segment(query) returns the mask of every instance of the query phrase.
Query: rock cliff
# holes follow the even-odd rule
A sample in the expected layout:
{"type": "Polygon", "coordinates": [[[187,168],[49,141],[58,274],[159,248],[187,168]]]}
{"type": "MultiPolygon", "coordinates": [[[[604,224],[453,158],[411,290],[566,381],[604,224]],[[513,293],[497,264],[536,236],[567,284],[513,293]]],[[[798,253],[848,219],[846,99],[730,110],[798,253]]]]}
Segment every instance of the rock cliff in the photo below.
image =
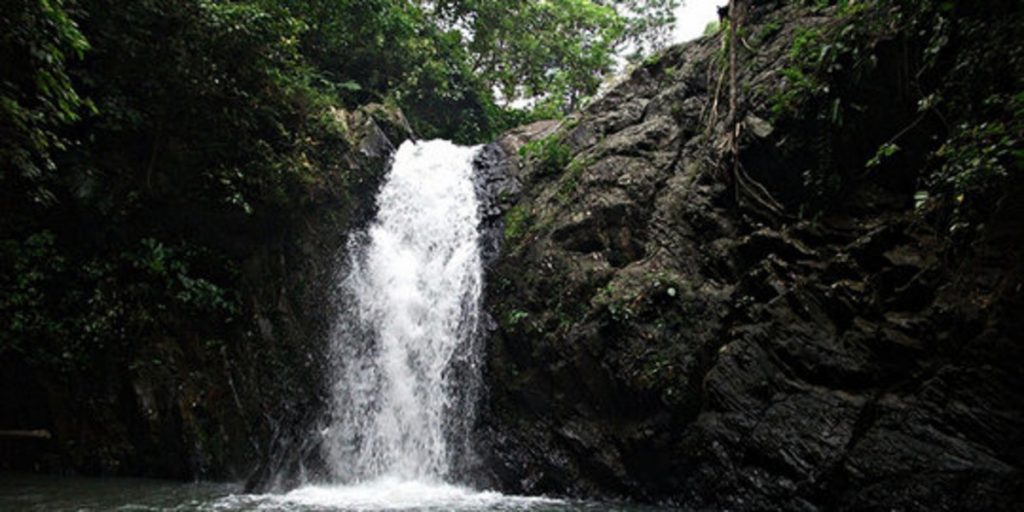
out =
{"type": "Polygon", "coordinates": [[[1024,385],[1021,313],[1023,209],[1017,200],[1002,200],[965,243],[916,193],[924,177],[930,120],[914,122],[917,105],[902,85],[916,36],[886,31],[890,11],[815,9],[794,3],[754,2],[741,35],[738,163],[732,166],[725,35],[718,35],[673,48],[656,61],[648,61],[591,106],[556,126],[536,125],[511,133],[492,146],[488,166],[501,166],[512,180],[491,190],[503,215],[503,244],[488,273],[488,307],[495,320],[485,369],[489,396],[479,424],[480,449],[497,482],[508,491],[666,500],[699,509],[758,510],[1014,510],[1024,498],[1024,385]],[[871,32],[859,50],[876,64],[847,83],[825,82],[854,103],[843,123],[821,122],[823,107],[805,101],[787,116],[800,44],[811,34],[842,33],[850,25],[871,32]],[[867,163],[878,147],[915,122],[905,158],[876,172],[867,163]],[[813,178],[822,172],[839,182],[836,193],[823,194],[813,178]]]}

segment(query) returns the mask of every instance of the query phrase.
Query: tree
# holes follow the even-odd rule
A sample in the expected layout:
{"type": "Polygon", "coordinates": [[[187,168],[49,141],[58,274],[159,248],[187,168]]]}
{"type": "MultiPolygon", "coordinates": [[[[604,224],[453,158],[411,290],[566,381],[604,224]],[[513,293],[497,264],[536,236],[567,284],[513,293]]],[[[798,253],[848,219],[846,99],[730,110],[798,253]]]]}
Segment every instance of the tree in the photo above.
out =
{"type": "Polygon", "coordinates": [[[70,61],[81,59],[89,46],[77,25],[68,14],[64,0],[32,2],[6,2],[0,12],[0,86],[0,188],[26,190],[33,202],[47,204],[56,200],[47,183],[55,167],[52,154],[65,148],[65,141],[58,131],[79,119],[82,107],[88,105],[78,94],[67,71],[70,61]]]}
{"type": "Polygon", "coordinates": [[[662,49],[670,42],[673,29],[676,21],[675,14],[676,9],[684,3],[679,0],[597,0],[598,4],[614,7],[625,20],[625,30],[616,50],[620,53],[627,53],[628,59],[637,61],[662,49]]]}
{"type": "Polygon", "coordinates": [[[659,48],[666,42],[674,20],[674,10],[679,4],[677,0],[631,0],[624,2],[605,0],[440,0],[433,2],[420,2],[442,29],[458,32],[472,60],[472,69],[509,104],[522,99],[539,99],[541,107],[548,111],[567,111],[577,107],[582,99],[596,92],[606,75],[613,70],[616,53],[628,49],[638,56],[659,48]]]}

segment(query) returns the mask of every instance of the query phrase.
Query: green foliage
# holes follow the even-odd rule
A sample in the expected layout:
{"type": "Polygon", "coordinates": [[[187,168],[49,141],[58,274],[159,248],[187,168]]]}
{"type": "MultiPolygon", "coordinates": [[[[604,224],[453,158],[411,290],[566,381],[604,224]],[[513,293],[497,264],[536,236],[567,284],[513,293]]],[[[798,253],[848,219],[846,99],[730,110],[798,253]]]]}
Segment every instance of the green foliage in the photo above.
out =
{"type": "Polygon", "coordinates": [[[190,276],[188,261],[197,259],[198,253],[185,249],[168,247],[153,238],[146,238],[141,241],[141,246],[137,252],[127,253],[121,257],[129,260],[134,269],[139,271],[150,281],[166,292],[157,295],[173,297],[173,303],[197,313],[207,312],[224,314],[230,316],[238,314],[238,306],[228,292],[206,278],[190,276]]]}
{"type": "Polygon", "coordinates": [[[1012,179],[1019,179],[1024,168],[1024,91],[1014,96],[993,95],[984,102],[992,111],[985,121],[965,122],[957,126],[947,141],[935,152],[941,163],[927,179],[928,184],[933,191],[955,198],[958,211],[966,201],[970,206],[985,208],[1002,195],[1005,185],[1012,179]]]}
{"type": "Polygon", "coordinates": [[[201,266],[214,266],[220,259],[206,250],[182,246],[170,247],[152,238],[143,239],[138,246],[119,252],[68,257],[69,251],[51,231],[40,231],[21,240],[9,239],[0,240],[0,261],[8,271],[0,272],[0,285],[5,291],[0,301],[0,319],[6,325],[0,351],[13,351],[46,369],[62,372],[89,368],[111,356],[124,361],[131,360],[137,348],[133,344],[138,336],[167,331],[182,317],[189,317],[196,332],[223,333],[240,311],[239,296],[229,288],[235,277],[221,268],[206,275],[196,269],[201,266]]]}
{"type": "Polygon", "coordinates": [[[685,284],[674,274],[664,271],[650,272],[628,280],[620,280],[608,283],[597,291],[592,300],[594,306],[603,307],[614,321],[620,323],[629,323],[642,317],[646,321],[663,326],[667,321],[676,322],[680,321],[675,310],[681,305],[682,294],[689,293],[685,284]]]}
{"type": "Polygon", "coordinates": [[[572,193],[577,187],[583,172],[587,166],[585,159],[579,158],[571,161],[566,168],[564,175],[561,179],[561,183],[558,190],[558,198],[563,204],[568,202],[572,193]]]}
{"type": "Polygon", "coordinates": [[[705,27],[703,33],[704,37],[715,35],[721,31],[722,25],[719,21],[716,20],[708,23],[705,27]]]}
{"type": "Polygon", "coordinates": [[[883,160],[890,158],[896,154],[901,149],[896,143],[886,143],[880,146],[875,156],[866,164],[866,167],[871,168],[880,166],[883,160]]]}
{"type": "Polygon", "coordinates": [[[843,120],[842,90],[832,87],[839,76],[850,75],[862,76],[875,65],[875,58],[865,45],[867,28],[860,28],[856,20],[840,18],[840,26],[827,33],[820,28],[803,28],[797,31],[788,54],[788,65],[781,71],[786,80],[786,87],[775,96],[772,103],[772,113],[777,118],[796,115],[811,103],[826,105],[819,115],[820,119],[834,125],[841,125],[843,120]]]}
{"type": "Polygon", "coordinates": [[[562,142],[557,133],[545,138],[532,141],[520,148],[520,155],[537,168],[542,175],[560,174],[572,159],[571,149],[566,144],[562,142]]]}
{"type": "MultiPolygon", "coordinates": [[[[877,61],[873,46],[879,38],[888,37],[892,29],[884,22],[883,7],[871,12],[857,4],[843,2],[816,2],[817,7],[830,9],[831,18],[821,25],[800,28],[794,33],[785,66],[782,70],[783,86],[770,97],[769,104],[774,123],[791,123],[800,127],[791,128],[810,134],[805,139],[809,142],[802,150],[814,159],[803,171],[803,197],[800,207],[802,215],[813,215],[835,203],[833,199],[843,190],[853,170],[839,168],[846,164],[836,157],[836,148],[849,142],[849,118],[864,110],[856,101],[864,89],[860,84],[876,69],[877,61]]],[[[762,31],[767,31],[766,38],[778,30],[771,21],[762,31]]]]}
{"type": "Polygon", "coordinates": [[[803,174],[808,197],[801,207],[813,213],[829,206],[850,181],[881,173],[908,172],[923,167],[914,199],[916,206],[924,211],[945,211],[939,217],[958,227],[980,223],[1021,180],[1022,91],[1024,87],[1024,49],[1017,41],[1024,14],[1021,4],[1002,0],[985,6],[967,2],[892,0],[878,3],[822,1],[805,2],[832,16],[823,25],[796,32],[783,74],[786,86],[770,100],[776,123],[792,123],[804,132],[817,134],[802,150],[813,155],[814,162],[803,174]],[[890,134],[857,127],[869,118],[876,128],[884,121],[876,114],[879,103],[903,118],[890,134]],[[856,146],[876,147],[860,169],[847,165],[856,146]],[[869,82],[885,80],[887,91],[873,90],[869,82]],[[837,159],[838,150],[847,152],[837,159]]]}
{"type": "Polygon", "coordinates": [[[627,46],[632,50],[626,57],[631,61],[636,62],[661,50],[671,39],[674,26],[676,9],[683,3],[679,0],[599,0],[595,3],[615,8],[618,14],[623,17],[624,27],[622,39],[618,44],[620,50],[627,46]]]}
{"type": "Polygon", "coordinates": [[[525,207],[521,205],[517,205],[508,212],[505,217],[505,226],[504,237],[507,244],[513,244],[524,236],[527,232],[532,222],[532,216],[525,207]]]}
{"type": "Polygon", "coordinates": [[[285,10],[290,15],[302,21],[305,28],[298,37],[300,53],[314,68],[318,82],[331,85],[347,106],[352,107],[372,101],[386,101],[401,107],[418,133],[425,137],[446,137],[462,142],[477,142],[491,137],[499,130],[505,128],[493,106],[492,94],[485,82],[472,73],[471,58],[458,31],[443,29],[416,4],[402,0],[263,0],[262,4],[285,10]]]}
{"type": "Polygon", "coordinates": [[[83,108],[92,105],[79,96],[68,73],[68,66],[72,61],[80,59],[89,46],[77,25],[69,16],[63,0],[7,2],[0,13],[0,103],[0,188],[16,188],[25,191],[33,202],[51,205],[56,199],[49,185],[55,170],[54,153],[66,149],[68,141],[58,130],[80,119],[83,108]]]}
{"type": "Polygon", "coordinates": [[[506,325],[510,326],[514,326],[527,319],[530,315],[528,312],[520,310],[513,310],[508,313],[506,320],[506,325]]]}
{"type": "Polygon", "coordinates": [[[505,101],[541,97],[544,104],[552,104],[560,108],[572,109],[586,96],[593,94],[601,84],[604,75],[612,69],[614,46],[624,36],[625,24],[613,7],[605,6],[589,0],[561,0],[542,2],[461,0],[437,2],[435,13],[443,26],[452,30],[465,25],[469,36],[465,43],[467,51],[472,57],[472,69],[488,86],[499,90],[505,101]]]}
{"type": "MultiPolygon", "coordinates": [[[[77,371],[130,362],[157,336],[194,336],[212,350],[235,346],[242,336],[241,268],[255,246],[276,243],[284,225],[328,196],[343,198],[361,179],[349,174],[352,138],[343,113],[371,101],[402,108],[419,135],[478,143],[509,127],[540,118],[557,117],[595,92],[610,68],[614,49],[634,43],[645,52],[664,41],[676,0],[609,2],[595,0],[414,2],[391,0],[9,0],[0,11],[0,201],[6,210],[0,221],[0,352],[11,351],[47,370],[77,371]],[[538,100],[533,109],[513,110],[504,104],[519,97],[538,100]]],[[[534,159],[549,172],[561,172],[572,157],[565,145],[553,139],[535,145],[534,159]]],[[[513,210],[506,220],[508,240],[523,238],[533,220],[525,210],[513,210]]]]}
{"type": "MultiPolygon", "coordinates": [[[[202,410],[227,403],[263,406],[293,392],[273,388],[309,381],[316,375],[289,343],[265,344],[252,331],[270,321],[276,339],[291,330],[261,306],[284,304],[302,287],[274,275],[287,258],[308,249],[292,247],[296,229],[306,229],[313,214],[343,219],[354,209],[348,196],[369,189],[363,154],[353,147],[365,126],[347,123],[396,107],[402,108],[418,136],[478,143],[509,127],[540,118],[557,117],[595,91],[610,68],[612,48],[666,28],[664,14],[676,0],[629,1],[630,12],[616,13],[616,3],[584,0],[458,2],[459,14],[451,18],[438,9],[446,3],[399,0],[5,0],[0,14],[0,242],[0,357],[38,377],[65,416],[83,419],[72,459],[109,440],[96,422],[134,421],[135,408],[121,400],[135,377],[156,390],[160,417],[167,412],[189,439],[155,439],[136,447],[133,440],[114,439],[125,453],[108,457],[110,470],[129,458],[132,464],[181,442],[203,454],[201,466],[218,466],[226,429],[236,412],[202,410]],[[239,370],[262,365],[283,378],[267,379],[239,370]],[[508,99],[536,99],[536,108],[509,109],[508,99]],[[246,386],[265,381],[258,394],[235,388],[235,379],[246,386]],[[385,104],[384,109],[359,108],[371,102],[385,104]],[[512,94],[496,100],[498,86],[512,94]]],[[[509,240],[524,236],[532,220],[523,210],[508,216],[509,240]]],[[[511,322],[539,329],[524,311],[512,311],[511,322]]],[[[565,167],[558,145],[541,152],[557,166],[565,167]]]]}
{"type": "Polygon", "coordinates": [[[762,26],[757,35],[756,39],[759,43],[763,43],[777,35],[781,31],[782,25],[780,21],[772,19],[768,21],[762,26]]]}
{"type": "MultiPolygon", "coordinates": [[[[821,26],[801,27],[795,32],[787,58],[787,65],[782,71],[787,86],[777,94],[772,102],[772,111],[776,118],[799,115],[801,110],[810,107],[820,112],[819,119],[834,125],[842,125],[844,110],[851,106],[843,104],[842,100],[848,91],[844,89],[843,83],[865,77],[878,64],[873,49],[875,41],[890,31],[881,10],[869,13],[867,3],[844,0],[810,0],[806,2],[822,8],[836,6],[828,23],[821,26]]],[[[768,20],[757,36],[761,41],[772,37],[782,28],[778,20],[768,20]]]]}
{"type": "Polygon", "coordinates": [[[823,9],[835,6],[839,15],[846,14],[853,10],[862,8],[863,2],[858,2],[854,0],[804,0],[805,5],[814,7],[818,9],[823,9]]]}
{"type": "MultiPolygon", "coordinates": [[[[1021,183],[1024,154],[1024,49],[1018,44],[1019,28],[1024,19],[1024,9],[1019,3],[999,1],[984,5],[950,1],[913,2],[897,0],[892,23],[899,27],[911,54],[907,59],[919,118],[878,151],[883,157],[888,149],[907,146],[915,140],[926,139],[928,143],[915,148],[916,152],[928,155],[926,172],[919,179],[919,189],[915,195],[915,205],[921,210],[946,212],[941,217],[956,229],[979,224],[1021,183]]],[[[876,158],[869,161],[869,169],[880,160],[876,158]]]]}
{"type": "Polygon", "coordinates": [[[25,335],[44,330],[57,330],[61,328],[60,319],[49,319],[39,313],[45,307],[47,298],[45,292],[49,274],[64,271],[66,262],[54,249],[54,237],[51,232],[45,231],[30,236],[23,240],[0,240],[0,256],[3,262],[3,268],[11,270],[0,275],[3,293],[0,297],[0,312],[7,324],[8,338],[6,343],[18,343],[17,335],[25,335]],[[39,263],[46,262],[45,266],[39,263]]]}
{"type": "Polygon", "coordinates": [[[1018,4],[999,2],[983,7],[946,1],[913,6],[905,9],[905,23],[927,39],[921,53],[921,75],[942,77],[929,87],[922,87],[919,108],[923,115],[940,119],[947,128],[933,154],[931,172],[920,181],[930,194],[929,203],[951,213],[947,218],[951,226],[967,226],[984,222],[1002,200],[1011,196],[1024,177],[1024,50],[1019,43],[1019,28],[1024,21],[1024,7],[1018,4]]]}
{"type": "MultiPolygon", "coordinates": [[[[313,170],[332,156],[321,144],[341,140],[342,135],[326,113],[332,102],[328,92],[320,88],[299,53],[298,38],[304,27],[299,20],[247,3],[189,2],[170,12],[162,1],[129,2],[107,15],[90,17],[83,26],[96,48],[81,73],[99,112],[87,120],[89,143],[69,152],[68,161],[78,164],[65,169],[80,200],[110,214],[131,216],[140,199],[159,197],[166,201],[217,205],[217,209],[255,215],[290,204],[293,190],[312,179],[313,170]],[[162,44],[153,44],[154,31],[162,44]]],[[[98,9],[91,1],[82,3],[83,8],[98,9]]]]}
{"type": "Polygon", "coordinates": [[[238,230],[264,229],[256,218],[271,218],[293,210],[305,197],[297,191],[321,179],[317,170],[338,164],[344,145],[344,132],[328,112],[335,102],[300,55],[296,38],[305,29],[299,20],[244,2],[142,0],[117,2],[82,0],[78,2],[19,2],[15,11],[4,11],[3,23],[25,23],[26,30],[5,31],[0,50],[18,73],[3,76],[2,102],[4,110],[0,199],[8,210],[0,222],[0,286],[6,291],[0,305],[0,351],[11,350],[46,370],[67,371],[92,368],[104,362],[129,362],[143,339],[189,326],[187,334],[217,339],[238,339],[231,322],[241,314],[237,270],[240,257],[222,238],[238,230]],[[31,90],[33,73],[56,77],[31,90]],[[27,160],[48,172],[26,173],[18,164],[27,160]],[[6,57],[23,51],[39,62],[6,57]],[[48,132],[43,136],[21,137],[34,130],[48,132]],[[16,116],[26,113],[29,123],[19,123],[16,116]]]}
{"type": "Polygon", "coordinates": [[[614,283],[610,282],[598,290],[592,300],[593,305],[603,309],[615,323],[628,324],[637,319],[645,305],[647,297],[647,283],[640,281],[627,283],[626,286],[618,286],[614,283]]]}
{"type": "Polygon", "coordinates": [[[548,117],[573,110],[586,98],[594,94],[613,67],[615,52],[628,46],[634,50],[633,60],[639,60],[663,46],[671,32],[677,0],[631,0],[624,2],[600,0],[557,0],[541,2],[528,2],[520,0],[447,0],[433,3],[432,13],[442,30],[457,31],[472,62],[471,71],[481,78],[489,90],[499,90],[505,104],[522,99],[538,100],[535,108],[548,112],[548,117]]]}

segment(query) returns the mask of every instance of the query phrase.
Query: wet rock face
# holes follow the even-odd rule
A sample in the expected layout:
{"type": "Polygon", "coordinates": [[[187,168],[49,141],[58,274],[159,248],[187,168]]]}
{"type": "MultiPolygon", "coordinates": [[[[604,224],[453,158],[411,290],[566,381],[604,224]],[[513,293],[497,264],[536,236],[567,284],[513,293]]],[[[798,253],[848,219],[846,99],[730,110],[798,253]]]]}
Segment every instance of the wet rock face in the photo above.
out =
{"type": "MultiPolygon", "coordinates": [[[[808,135],[776,126],[755,106],[744,116],[740,156],[749,180],[738,184],[728,178],[727,91],[715,98],[721,71],[712,62],[721,41],[707,39],[673,49],[552,132],[573,158],[561,173],[552,173],[515,150],[492,155],[514,183],[491,206],[504,212],[504,241],[488,275],[488,309],[495,321],[485,372],[489,393],[479,425],[480,449],[497,482],[508,491],[667,500],[695,508],[742,510],[1014,510],[1024,498],[1024,392],[1024,344],[1020,343],[1023,213],[1020,206],[1004,206],[969,253],[950,257],[948,237],[914,212],[906,179],[867,179],[826,215],[811,222],[790,212],[800,194],[783,192],[800,178],[803,154],[792,160],[770,148],[808,135]],[[781,214],[765,206],[768,195],[779,199],[781,214]]],[[[794,6],[752,15],[755,22],[777,19],[777,33],[741,72],[740,81],[762,91],[784,86],[777,73],[795,30],[822,22],[816,15],[794,6]]],[[[499,143],[514,149],[552,133],[513,134],[499,143]]]]}

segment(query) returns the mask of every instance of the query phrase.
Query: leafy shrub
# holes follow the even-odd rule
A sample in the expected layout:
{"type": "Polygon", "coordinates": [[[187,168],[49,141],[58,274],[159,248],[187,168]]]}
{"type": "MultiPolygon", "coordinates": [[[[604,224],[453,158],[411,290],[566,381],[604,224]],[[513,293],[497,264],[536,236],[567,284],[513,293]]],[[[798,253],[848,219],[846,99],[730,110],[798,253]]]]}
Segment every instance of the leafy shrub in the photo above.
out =
{"type": "Polygon", "coordinates": [[[561,179],[561,183],[558,189],[557,196],[562,203],[567,203],[572,193],[576,188],[583,173],[586,168],[587,164],[583,158],[574,159],[566,166],[564,174],[561,179]]]}
{"type": "Polygon", "coordinates": [[[188,318],[195,333],[216,337],[223,334],[240,312],[240,301],[234,286],[235,278],[230,263],[205,250],[183,245],[169,246],[152,238],[143,238],[135,247],[119,252],[69,257],[69,248],[52,231],[40,231],[21,240],[0,239],[0,286],[6,291],[0,298],[0,319],[5,327],[0,351],[12,351],[48,369],[63,372],[79,369],[90,369],[101,360],[129,361],[137,349],[138,337],[171,330],[181,318],[188,318]],[[200,267],[217,269],[200,272],[200,267]]]}
{"type": "Polygon", "coordinates": [[[519,240],[525,235],[529,228],[532,221],[532,216],[524,205],[517,205],[508,212],[505,217],[505,227],[504,236],[507,244],[512,244],[519,240]]]}
{"type": "Polygon", "coordinates": [[[926,181],[933,191],[955,199],[958,208],[964,203],[978,207],[988,206],[1005,192],[1005,185],[1012,179],[1019,179],[1024,165],[1024,92],[1015,96],[993,95],[985,103],[993,111],[988,119],[980,122],[966,122],[957,126],[950,137],[935,153],[941,163],[926,181]]]}
{"type": "Polygon", "coordinates": [[[520,155],[534,165],[542,175],[548,175],[559,174],[568,165],[572,158],[571,150],[566,144],[562,142],[556,133],[548,137],[529,142],[520,149],[520,155]]]}
{"type": "Polygon", "coordinates": [[[89,45],[78,26],[68,13],[64,0],[26,2],[5,2],[0,17],[0,60],[3,78],[0,82],[0,188],[24,190],[32,202],[39,204],[53,204],[57,199],[51,187],[56,164],[54,158],[69,142],[60,129],[79,120],[82,113],[93,105],[80,96],[69,73],[69,67],[83,56],[89,45]]]}

